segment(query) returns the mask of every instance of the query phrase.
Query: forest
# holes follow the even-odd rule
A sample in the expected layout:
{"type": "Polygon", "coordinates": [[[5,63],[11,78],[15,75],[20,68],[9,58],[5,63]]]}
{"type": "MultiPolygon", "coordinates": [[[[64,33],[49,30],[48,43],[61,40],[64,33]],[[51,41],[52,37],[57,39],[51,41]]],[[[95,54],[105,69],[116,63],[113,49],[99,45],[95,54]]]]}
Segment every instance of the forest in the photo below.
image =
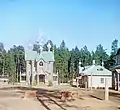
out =
{"type": "MultiPolygon", "coordinates": [[[[79,62],[83,63],[81,65],[81,66],[85,66],[92,65],[92,61],[95,60],[96,64],[97,65],[101,65],[103,61],[104,63],[104,67],[108,69],[115,64],[115,55],[118,49],[118,41],[116,38],[111,44],[111,51],[110,55],[107,54],[105,49],[104,48],[101,44],[98,44],[95,51],[89,51],[86,45],[82,48],[78,48],[77,46],[70,50],[69,50],[64,41],[64,39],[61,43],[59,47],[52,43],[52,42],[50,39],[45,45],[44,43],[43,50],[46,51],[47,49],[47,43],[50,42],[52,46],[50,50],[54,50],[54,55],[55,59],[54,66],[54,72],[55,74],[58,70],[59,75],[59,79],[60,78],[62,82],[66,82],[70,79],[78,75],[79,71],[79,62]]],[[[24,46],[20,45],[19,46],[13,45],[13,47],[8,50],[5,50],[4,45],[1,41],[0,44],[0,76],[7,76],[11,82],[19,82],[19,76],[21,71],[21,73],[25,72],[25,50],[24,46]]],[[[36,42],[33,46],[33,50],[35,51],[39,51],[40,46],[39,43],[36,42]]]]}

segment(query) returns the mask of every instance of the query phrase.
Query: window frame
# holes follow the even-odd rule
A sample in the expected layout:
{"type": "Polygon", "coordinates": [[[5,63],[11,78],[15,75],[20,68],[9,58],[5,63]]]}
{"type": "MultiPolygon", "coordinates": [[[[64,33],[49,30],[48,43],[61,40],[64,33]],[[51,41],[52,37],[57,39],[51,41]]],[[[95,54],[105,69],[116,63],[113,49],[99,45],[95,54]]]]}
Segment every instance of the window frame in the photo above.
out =
{"type": "Polygon", "coordinates": [[[105,78],[100,78],[100,83],[103,84],[104,84],[105,80],[105,78]]]}
{"type": "Polygon", "coordinates": [[[58,79],[58,77],[57,76],[53,76],[53,81],[57,81],[58,79]]]}

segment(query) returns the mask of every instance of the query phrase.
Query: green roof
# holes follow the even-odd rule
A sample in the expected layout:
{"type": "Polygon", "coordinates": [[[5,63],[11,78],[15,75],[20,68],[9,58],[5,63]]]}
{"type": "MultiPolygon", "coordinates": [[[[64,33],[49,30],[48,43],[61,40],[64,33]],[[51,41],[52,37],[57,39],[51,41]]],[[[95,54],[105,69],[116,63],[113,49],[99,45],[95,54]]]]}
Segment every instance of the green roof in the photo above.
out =
{"type": "Polygon", "coordinates": [[[108,70],[102,66],[98,65],[92,65],[92,66],[82,72],[83,73],[86,75],[92,75],[90,74],[95,75],[112,75],[112,72],[108,70]]]}
{"type": "Polygon", "coordinates": [[[25,52],[25,60],[37,60],[37,61],[41,59],[43,59],[45,61],[54,61],[54,53],[52,52],[44,51],[40,53],[40,54],[35,51],[28,50],[26,51],[25,52]]]}

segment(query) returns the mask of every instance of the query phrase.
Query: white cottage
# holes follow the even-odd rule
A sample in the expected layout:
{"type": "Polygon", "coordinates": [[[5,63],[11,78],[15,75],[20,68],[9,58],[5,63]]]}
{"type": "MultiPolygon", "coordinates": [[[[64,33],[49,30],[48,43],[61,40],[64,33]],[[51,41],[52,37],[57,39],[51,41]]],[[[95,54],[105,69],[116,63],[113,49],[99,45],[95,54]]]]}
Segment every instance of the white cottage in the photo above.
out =
{"type": "Polygon", "coordinates": [[[82,76],[81,81],[82,82],[80,82],[83,87],[85,87],[85,82],[87,82],[88,89],[89,88],[91,87],[96,88],[105,87],[105,78],[108,78],[109,86],[110,87],[112,87],[112,72],[108,70],[102,66],[93,64],[92,66],[88,66],[83,69],[83,71],[81,71],[82,76]]]}

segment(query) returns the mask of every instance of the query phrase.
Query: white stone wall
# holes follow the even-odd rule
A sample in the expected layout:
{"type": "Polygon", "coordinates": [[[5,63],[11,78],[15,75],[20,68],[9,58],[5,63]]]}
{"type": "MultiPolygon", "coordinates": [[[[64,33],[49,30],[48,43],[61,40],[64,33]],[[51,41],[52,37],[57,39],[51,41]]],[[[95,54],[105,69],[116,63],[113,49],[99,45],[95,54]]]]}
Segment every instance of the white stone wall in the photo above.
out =
{"type": "Polygon", "coordinates": [[[54,74],[53,73],[53,62],[50,62],[49,66],[50,64],[50,73],[54,74]]]}
{"type": "Polygon", "coordinates": [[[31,82],[29,80],[30,76],[29,76],[31,73],[31,64],[30,66],[29,61],[26,61],[26,82],[29,83],[31,82]]]}

